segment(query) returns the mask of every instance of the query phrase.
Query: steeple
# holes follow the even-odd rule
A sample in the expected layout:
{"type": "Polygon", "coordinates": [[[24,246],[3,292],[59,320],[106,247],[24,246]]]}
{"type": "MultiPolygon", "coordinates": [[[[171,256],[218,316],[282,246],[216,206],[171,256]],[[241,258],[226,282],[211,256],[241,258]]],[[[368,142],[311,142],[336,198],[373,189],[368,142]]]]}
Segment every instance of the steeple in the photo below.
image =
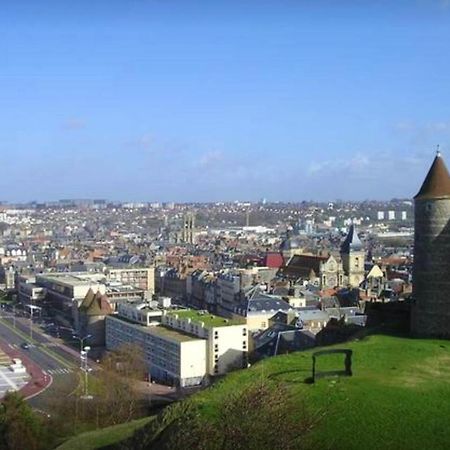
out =
{"type": "Polygon", "coordinates": [[[349,231],[346,238],[341,247],[341,253],[348,254],[352,251],[360,251],[363,249],[363,245],[359,237],[357,232],[356,227],[353,223],[350,227],[349,231]]]}
{"type": "Polygon", "coordinates": [[[450,198],[450,176],[442,157],[438,146],[438,151],[419,192],[414,198],[416,200],[421,200],[445,198],[450,198]]]}

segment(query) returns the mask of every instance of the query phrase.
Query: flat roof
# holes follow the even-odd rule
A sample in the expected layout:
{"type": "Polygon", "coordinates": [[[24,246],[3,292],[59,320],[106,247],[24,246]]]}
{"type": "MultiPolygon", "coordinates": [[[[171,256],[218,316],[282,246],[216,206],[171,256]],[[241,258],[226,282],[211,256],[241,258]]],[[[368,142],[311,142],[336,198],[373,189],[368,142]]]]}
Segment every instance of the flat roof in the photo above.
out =
{"type": "Polygon", "coordinates": [[[161,325],[146,326],[135,323],[122,317],[113,316],[109,315],[107,319],[113,319],[121,322],[125,322],[131,326],[139,330],[152,335],[159,336],[170,339],[174,341],[181,342],[204,340],[204,339],[190,335],[189,334],[174,330],[161,325]]]}
{"type": "Polygon", "coordinates": [[[192,322],[198,323],[203,322],[206,327],[219,327],[237,325],[245,325],[246,323],[245,319],[230,319],[214,315],[206,311],[193,310],[174,310],[167,313],[168,316],[172,316],[177,315],[181,318],[185,319],[190,318],[192,322]]]}

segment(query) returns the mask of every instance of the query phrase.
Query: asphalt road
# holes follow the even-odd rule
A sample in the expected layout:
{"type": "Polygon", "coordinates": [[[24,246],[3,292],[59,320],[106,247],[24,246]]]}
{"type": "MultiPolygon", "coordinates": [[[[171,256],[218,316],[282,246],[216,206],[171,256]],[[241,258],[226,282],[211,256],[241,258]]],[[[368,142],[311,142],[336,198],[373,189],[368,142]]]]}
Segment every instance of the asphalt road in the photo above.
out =
{"type": "Polygon", "coordinates": [[[14,328],[12,319],[0,317],[0,339],[12,348],[24,354],[42,369],[53,377],[53,382],[46,391],[30,400],[30,403],[34,406],[41,409],[47,409],[44,405],[48,403],[48,398],[53,396],[71,392],[76,388],[79,382],[79,378],[76,372],[79,365],[79,360],[74,356],[63,348],[51,341],[41,333],[33,331],[33,341],[30,340],[29,333],[29,328],[22,321],[27,322],[26,318],[21,320],[16,319],[16,327],[14,328]],[[27,349],[21,349],[21,343],[28,342],[31,346],[27,349]]]}
{"type": "Polygon", "coordinates": [[[10,320],[1,318],[0,321],[0,338],[8,344],[25,354],[45,371],[66,367],[70,367],[70,362],[65,363],[62,359],[61,361],[42,349],[46,347],[40,347],[44,344],[32,344],[28,350],[22,349],[20,347],[23,342],[31,342],[19,334],[20,329],[16,322],[16,330],[11,328],[10,320]]]}

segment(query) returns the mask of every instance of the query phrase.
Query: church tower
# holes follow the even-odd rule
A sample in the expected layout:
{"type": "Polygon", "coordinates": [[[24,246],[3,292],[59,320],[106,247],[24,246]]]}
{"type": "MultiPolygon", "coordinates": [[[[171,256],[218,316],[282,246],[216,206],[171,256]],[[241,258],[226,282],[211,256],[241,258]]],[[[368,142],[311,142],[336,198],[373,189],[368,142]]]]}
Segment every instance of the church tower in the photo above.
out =
{"type": "Polygon", "coordinates": [[[365,275],[365,271],[364,267],[365,261],[365,252],[364,247],[357,233],[356,227],[353,223],[350,227],[349,232],[344,242],[341,247],[341,257],[344,271],[347,277],[348,283],[351,287],[358,287],[364,281],[365,275]]]}
{"type": "Polygon", "coordinates": [[[440,153],[438,152],[418,194],[414,197],[415,205],[414,265],[413,270],[413,297],[414,301],[411,326],[412,332],[418,336],[443,337],[450,338],[450,191],[450,176],[440,153]]]}
{"type": "Polygon", "coordinates": [[[183,218],[182,241],[185,243],[191,244],[195,244],[195,235],[196,231],[195,226],[195,214],[191,212],[188,212],[183,218]]]}

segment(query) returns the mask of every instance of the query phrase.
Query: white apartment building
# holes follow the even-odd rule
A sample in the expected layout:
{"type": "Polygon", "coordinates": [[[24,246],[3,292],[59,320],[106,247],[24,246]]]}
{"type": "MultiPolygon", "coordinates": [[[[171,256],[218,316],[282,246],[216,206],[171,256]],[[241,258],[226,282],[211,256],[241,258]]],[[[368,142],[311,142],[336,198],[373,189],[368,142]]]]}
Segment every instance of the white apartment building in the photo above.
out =
{"type": "Polygon", "coordinates": [[[146,316],[146,312],[141,309],[137,316],[133,319],[128,311],[119,308],[119,316],[106,316],[106,348],[110,350],[126,343],[135,343],[141,346],[144,350],[149,372],[152,379],[165,383],[187,386],[197,385],[207,381],[209,377],[224,374],[233,369],[247,367],[248,345],[248,332],[245,321],[225,319],[203,311],[189,310],[163,310],[160,319],[160,325],[156,322],[159,318],[146,316]],[[126,313],[127,317],[120,315],[126,313]]]}
{"type": "Polygon", "coordinates": [[[206,374],[206,341],[202,339],[162,326],[145,326],[125,320],[115,316],[105,317],[106,349],[111,350],[125,344],[137,344],[143,349],[151,379],[162,383],[184,387],[198,385],[203,382],[206,374]]]}
{"type": "Polygon", "coordinates": [[[228,319],[213,315],[206,311],[188,310],[180,310],[170,312],[164,311],[161,319],[161,323],[171,328],[179,330],[202,338],[207,341],[207,373],[212,376],[225,374],[233,369],[247,367],[248,347],[248,328],[245,319],[241,318],[233,319],[228,319]]]}

